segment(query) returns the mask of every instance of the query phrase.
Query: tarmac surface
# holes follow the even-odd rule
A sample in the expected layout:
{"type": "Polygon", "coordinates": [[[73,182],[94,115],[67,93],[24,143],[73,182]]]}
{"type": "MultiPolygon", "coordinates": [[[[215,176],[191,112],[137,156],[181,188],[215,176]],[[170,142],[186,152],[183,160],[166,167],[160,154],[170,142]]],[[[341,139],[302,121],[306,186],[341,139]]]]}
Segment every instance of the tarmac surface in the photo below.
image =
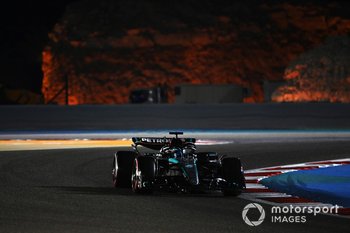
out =
{"type": "MultiPolygon", "coordinates": [[[[156,193],[152,195],[135,195],[124,189],[119,190],[112,187],[111,177],[112,161],[114,152],[123,148],[114,147],[62,149],[50,149],[46,148],[25,150],[0,151],[0,232],[50,233],[75,232],[119,232],[123,233],[134,232],[170,233],[189,232],[201,233],[224,232],[261,232],[265,233],[278,232],[305,232],[309,233],[334,232],[348,232],[350,227],[349,219],[325,215],[307,216],[307,223],[271,223],[269,214],[260,226],[250,227],[242,221],[242,210],[250,201],[239,198],[228,198],[218,194],[199,195],[156,193]]],[[[0,106],[0,135],[2,140],[15,139],[19,135],[23,136],[21,140],[38,136],[35,132],[43,134],[72,131],[79,131],[80,139],[85,139],[84,131],[111,131],[126,132],[130,135],[141,131],[178,129],[203,131],[210,130],[253,130],[236,138],[227,135],[219,140],[230,139],[228,144],[205,146],[198,146],[199,151],[212,151],[240,157],[243,162],[244,168],[248,169],[331,159],[348,158],[350,154],[350,104],[260,104],[184,105],[132,105],[110,106],[0,106]],[[286,131],[282,133],[288,136],[282,141],[279,132],[257,132],[261,130],[297,130],[296,134],[286,131]],[[306,129],[306,138],[298,133],[304,134],[306,129]],[[8,138],[11,133],[15,137],[8,138]]],[[[262,205],[267,211],[272,206],[262,205]]],[[[251,217],[256,217],[257,213],[253,212],[251,217]]],[[[44,135],[41,140],[48,139],[44,135]]]]}
{"type": "MultiPolygon", "coordinates": [[[[111,166],[113,154],[116,150],[124,148],[97,148],[93,149],[80,149],[16,151],[0,151],[0,232],[98,232],[208,232],[317,232],[347,232],[350,226],[350,220],[326,215],[308,216],[306,223],[271,223],[267,214],[265,221],[260,226],[252,227],[245,224],[242,219],[242,209],[250,202],[239,198],[224,197],[220,194],[199,195],[156,193],[152,195],[134,195],[128,190],[118,190],[113,188],[111,182],[111,166]]],[[[224,154],[239,156],[243,162],[245,169],[287,164],[318,160],[333,159],[349,157],[350,147],[349,141],[300,142],[250,143],[241,144],[237,143],[211,146],[198,146],[199,151],[217,151],[224,154]]],[[[271,207],[267,205],[263,205],[266,210],[271,207]]]]}

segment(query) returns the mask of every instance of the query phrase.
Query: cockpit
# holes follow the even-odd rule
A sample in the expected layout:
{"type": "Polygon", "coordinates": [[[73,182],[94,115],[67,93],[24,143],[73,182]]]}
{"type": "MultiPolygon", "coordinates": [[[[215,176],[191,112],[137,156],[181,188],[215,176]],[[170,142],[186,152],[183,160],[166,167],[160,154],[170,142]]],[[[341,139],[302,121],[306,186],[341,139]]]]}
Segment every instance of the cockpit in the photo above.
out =
{"type": "Polygon", "coordinates": [[[180,139],[179,139],[173,138],[169,144],[170,145],[166,145],[161,148],[160,153],[164,156],[168,158],[174,158],[179,160],[190,157],[191,155],[192,157],[196,150],[196,149],[195,145],[192,143],[185,143],[180,139]]]}

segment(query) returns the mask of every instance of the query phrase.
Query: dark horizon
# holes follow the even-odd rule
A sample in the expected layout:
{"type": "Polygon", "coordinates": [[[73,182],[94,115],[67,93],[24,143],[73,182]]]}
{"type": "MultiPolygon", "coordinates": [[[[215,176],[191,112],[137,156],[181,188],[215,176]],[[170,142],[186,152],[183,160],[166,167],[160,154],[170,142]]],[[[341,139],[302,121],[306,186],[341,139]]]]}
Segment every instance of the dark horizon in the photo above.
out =
{"type": "Polygon", "coordinates": [[[43,76],[41,68],[42,56],[42,52],[48,40],[48,34],[62,15],[66,6],[71,0],[64,0],[60,1],[34,2],[25,1],[12,1],[4,4],[3,11],[0,17],[1,27],[1,49],[0,62],[2,70],[0,79],[0,83],[9,88],[20,89],[27,89],[37,93],[41,93],[42,78],[43,76]]]}

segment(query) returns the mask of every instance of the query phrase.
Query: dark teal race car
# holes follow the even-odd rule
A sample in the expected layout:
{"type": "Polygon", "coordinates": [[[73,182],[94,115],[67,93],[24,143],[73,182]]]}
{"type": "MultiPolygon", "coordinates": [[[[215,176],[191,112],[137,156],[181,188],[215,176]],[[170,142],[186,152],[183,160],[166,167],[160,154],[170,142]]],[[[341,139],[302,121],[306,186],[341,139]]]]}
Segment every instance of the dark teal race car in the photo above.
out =
{"type": "Polygon", "coordinates": [[[151,193],[156,190],[161,191],[191,193],[200,193],[210,191],[222,191],[224,195],[235,196],[241,193],[245,186],[245,181],[242,167],[240,159],[223,155],[219,155],[215,152],[196,152],[195,138],[180,138],[177,136],[184,133],[181,132],[170,132],[170,134],[175,135],[173,138],[139,137],[132,138],[133,144],[133,151],[119,151],[114,155],[112,175],[113,177],[113,183],[116,188],[131,188],[134,193],[151,193]],[[141,152],[140,147],[155,150],[151,152],[141,152]]]}

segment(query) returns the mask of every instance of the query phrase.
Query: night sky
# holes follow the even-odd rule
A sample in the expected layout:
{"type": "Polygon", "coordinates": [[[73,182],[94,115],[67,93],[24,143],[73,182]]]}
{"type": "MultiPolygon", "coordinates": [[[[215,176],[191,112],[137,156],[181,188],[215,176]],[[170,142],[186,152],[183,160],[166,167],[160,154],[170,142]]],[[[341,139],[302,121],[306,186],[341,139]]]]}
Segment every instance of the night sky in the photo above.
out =
{"type": "Polygon", "coordinates": [[[52,29],[54,25],[62,15],[67,4],[73,1],[64,0],[60,1],[38,1],[34,2],[30,1],[13,1],[10,3],[2,3],[0,16],[1,28],[0,47],[1,45],[0,62],[1,72],[0,83],[9,88],[24,88],[35,92],[40,93],[42,76],[41,67],[41,53],[48,39],[48,32],[52,29]]]}

